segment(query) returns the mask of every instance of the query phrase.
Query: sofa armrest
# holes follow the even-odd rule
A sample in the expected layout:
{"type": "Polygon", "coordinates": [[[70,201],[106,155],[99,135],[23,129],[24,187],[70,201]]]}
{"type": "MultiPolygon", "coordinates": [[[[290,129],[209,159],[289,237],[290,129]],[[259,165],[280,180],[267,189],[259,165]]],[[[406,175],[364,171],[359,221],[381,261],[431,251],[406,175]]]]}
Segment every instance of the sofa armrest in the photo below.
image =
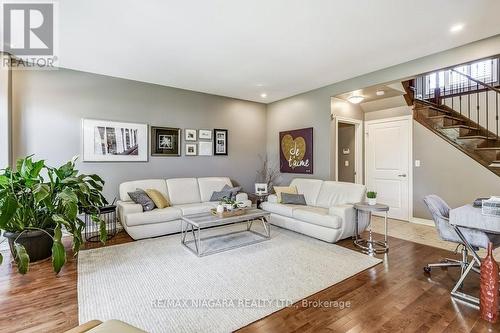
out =
{"type": "Polygon", "coordinates": [[[248,200],[248,196],[247,193],[241,192],[237,194],[236,195],[236,201],[239,202],[243,202],[248,200]]]}
{"type": "Polygon", "coordinates": [[[342,204],[344,205],[339,205],[333,206],[329,208],[329,214],[332,215],[340,217],[343,221],[345,223],[350,221],[354,221],[355,215],[355,210],[353,205],[351,204],[342,204]]]}
{"type": "Polygon", "coordinates": [[[118,217],[119,221],[123,224],[125,221],[125,216],[130,214],[137,213],[142,213],[143,209],[142,205],[134,203],[133,201],[117,201],[116,206],[117,204],[118,217]]]}
{"type": "Polygon", "coordinates": [[[267,198],[267,202],[272,203],[278,203],[278,199],[277,195],[273,194],[269,195],[267,198]]]}

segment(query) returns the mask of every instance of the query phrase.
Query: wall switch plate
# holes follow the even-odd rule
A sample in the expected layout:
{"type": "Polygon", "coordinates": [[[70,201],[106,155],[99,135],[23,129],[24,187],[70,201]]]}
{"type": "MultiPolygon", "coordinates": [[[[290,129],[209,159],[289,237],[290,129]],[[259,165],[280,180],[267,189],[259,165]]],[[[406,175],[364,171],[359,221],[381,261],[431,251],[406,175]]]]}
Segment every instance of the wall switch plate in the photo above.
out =
{"type": "Polygon", "coordinates": [[[419,160],[415,160],[415,167],[420,167],[421,165],[421,161],[419,160]]]}
{"type": "Polygon", "coordinates": [[[349,162],[347,159],[345,162],[345,166],[348,167],[349,166],[349,162]]]}

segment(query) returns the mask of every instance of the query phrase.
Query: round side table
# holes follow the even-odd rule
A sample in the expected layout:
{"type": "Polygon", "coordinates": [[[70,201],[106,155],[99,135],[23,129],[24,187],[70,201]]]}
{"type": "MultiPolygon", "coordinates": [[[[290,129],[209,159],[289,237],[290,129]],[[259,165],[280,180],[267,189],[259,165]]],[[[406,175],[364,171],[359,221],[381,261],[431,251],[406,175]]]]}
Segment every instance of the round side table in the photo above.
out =
{"type": "Polygon", "coordinates": [[[388,252],[389,248],[387,240],[388,214],[389,206],[383,204],[369,205],[363,202],[353,204],[356,211],[355,226],[355,238],[354,242],[355,246],[359,248],[364,252],[370,254],[380,253],[384,253],[388,252]],[[371,218],[372,212],[385,212],[384,225],[385,226],[384,239],[383,241],[373,239],[371,227],[371,218]],[[364,239],[359,236],[359,221],[361,217],[368,219],[367,225],[369,230],[369,235],[368,239],[364,239]]]}

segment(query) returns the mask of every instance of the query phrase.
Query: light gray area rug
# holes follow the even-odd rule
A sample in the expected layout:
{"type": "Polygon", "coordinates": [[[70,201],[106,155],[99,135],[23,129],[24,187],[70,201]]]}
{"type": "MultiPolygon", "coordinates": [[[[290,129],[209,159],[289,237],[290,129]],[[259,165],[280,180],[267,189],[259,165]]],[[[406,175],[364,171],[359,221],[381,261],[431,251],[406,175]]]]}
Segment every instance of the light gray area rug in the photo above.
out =
{"type": "Polygon", "coordinates": [[[375,265],[382,260],[273,226],[271,240],[224,252],[199,258],[180,244],[180,235],[175,235],[102,248],[81,251],[78,260],[78,302],[80,323],[95,319],[103,320],[114,319],[122,320],[149,332],[229,332],[235,330],[375,265]]]}

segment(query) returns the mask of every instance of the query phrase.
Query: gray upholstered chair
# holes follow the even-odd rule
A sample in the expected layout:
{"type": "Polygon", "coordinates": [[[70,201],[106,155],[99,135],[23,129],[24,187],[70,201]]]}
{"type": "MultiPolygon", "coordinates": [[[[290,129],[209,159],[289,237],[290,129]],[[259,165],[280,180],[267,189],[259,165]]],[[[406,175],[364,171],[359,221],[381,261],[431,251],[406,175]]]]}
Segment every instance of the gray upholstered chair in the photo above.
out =
{"type": "MultiPolygon", "coordinates": [[[[424,202],[432,215],[438,233],[441,239],[450,242],[457,243],[457,249],[461,246],[462,259],[458,260],[446,258],[442,262],[430,264],[424,267],[424,272],[429,273],[432,267],[461,267],[462,274],[469,262],[469,251],[454,229],[449,223],[449,214],[450,208],[443,199],[436,195],[429,195],[424,198],[424,202]]],[[[480,230],[466,229],[460,229],[467,242],[471,245],[474,252],[480,248],[487,248],[489,242],[492,242],[494,248],[500,246],[500,235],[489,234],[480,230]]],[[[480,272],[474,266],[473,271],[480,272]]],[[[473,252],[473,255],[477,256],[477,254],[473,252]]]]}

